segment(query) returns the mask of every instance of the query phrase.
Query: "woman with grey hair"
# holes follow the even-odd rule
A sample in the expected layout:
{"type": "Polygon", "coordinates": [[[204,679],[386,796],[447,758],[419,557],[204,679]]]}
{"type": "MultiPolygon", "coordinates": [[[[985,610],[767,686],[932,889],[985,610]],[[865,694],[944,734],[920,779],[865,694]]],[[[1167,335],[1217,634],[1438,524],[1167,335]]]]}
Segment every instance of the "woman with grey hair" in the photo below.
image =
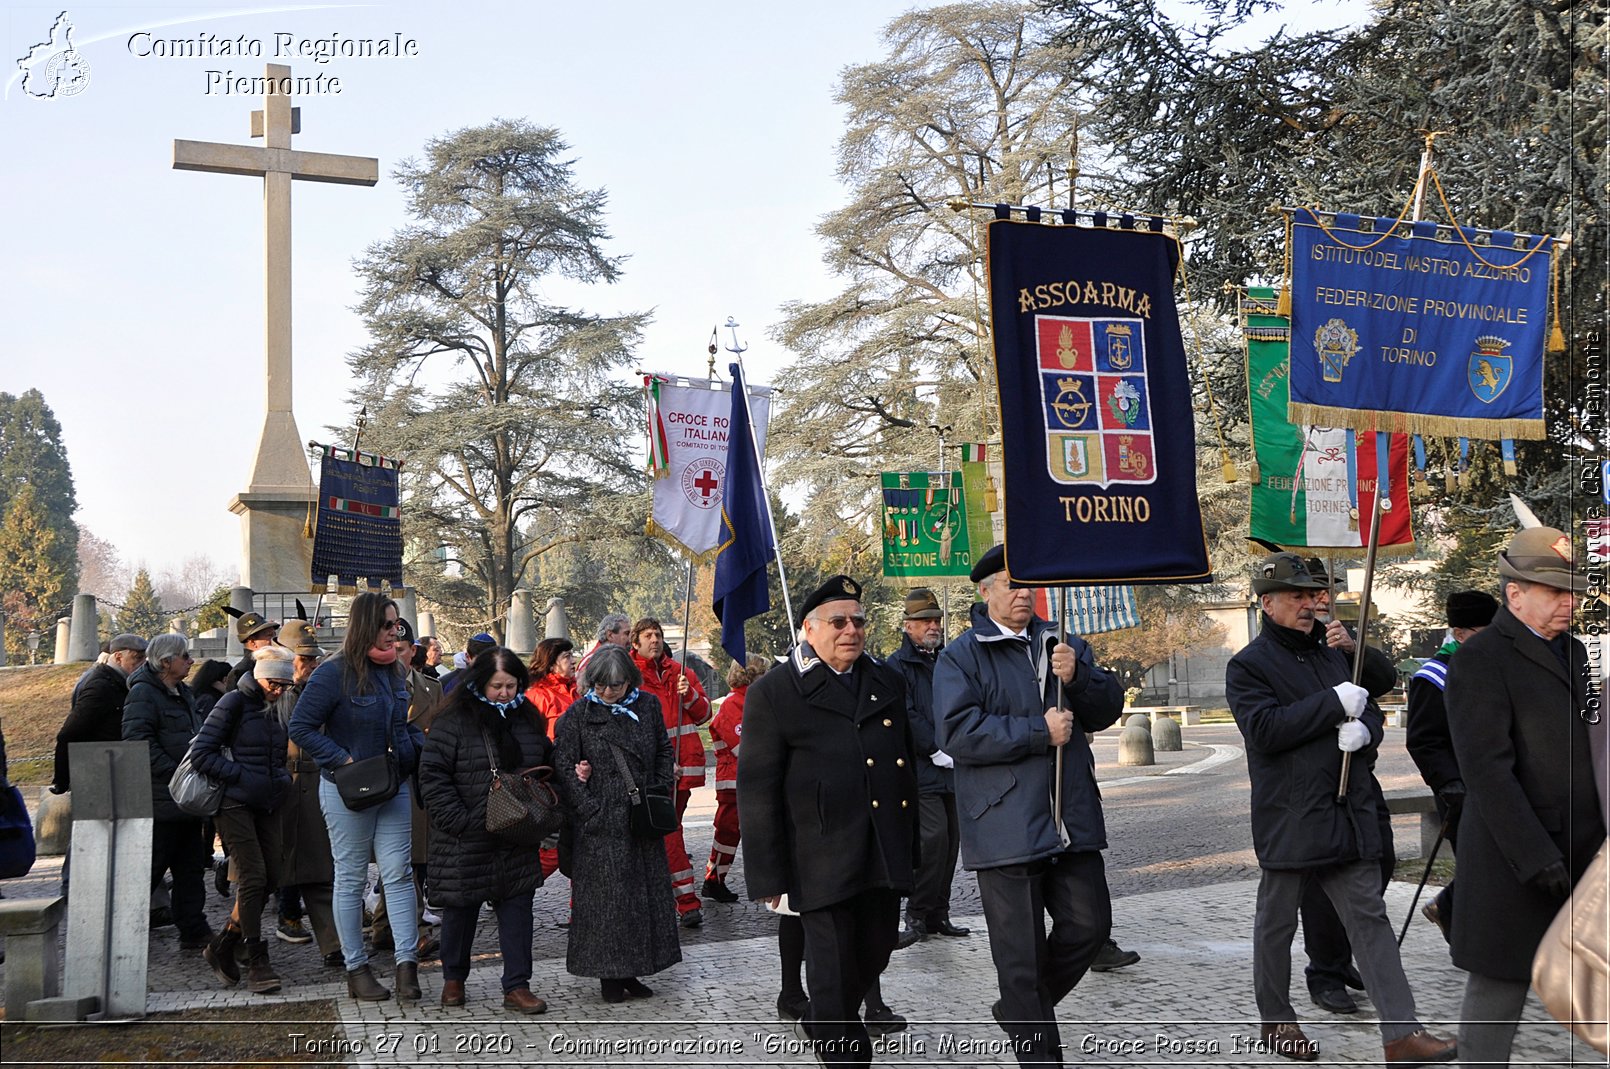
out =
{"type": "Polygon", "coordinates": [[[654,994],[638,978],[664,969],[682,960],[670,875],[662,838],[635,836],[630,823],[632,789],[669,793],[674,785],[674,756],[656,697],[641,691],[642,676],[625,649],[608,643],[597,648],[580,677],[579,688],[583,693],[558,722],[553,762],[556,782],[571,811],[569,874],[574,892],[566,969],[574,975],[600,978],[603,999],[613,1003],[654,994]]]}
{"type": "Polygon", "coordinates": [[[192,692],[185,682],[193,664],[184,635],[166,632],[149,640],[145,663],[129,675],[129,693],[123,708],[122,740],[148,743],[153,803],[152,886],[154,890],[167,870],[172,872],[171,908],[183,950],[203,950],[215,936],[204,915],[205,897],[203,871],[210,861],[211,841],[203,836],[203,820],[181,810],[169,794],[168,783],[202,724],[192,692]]]}

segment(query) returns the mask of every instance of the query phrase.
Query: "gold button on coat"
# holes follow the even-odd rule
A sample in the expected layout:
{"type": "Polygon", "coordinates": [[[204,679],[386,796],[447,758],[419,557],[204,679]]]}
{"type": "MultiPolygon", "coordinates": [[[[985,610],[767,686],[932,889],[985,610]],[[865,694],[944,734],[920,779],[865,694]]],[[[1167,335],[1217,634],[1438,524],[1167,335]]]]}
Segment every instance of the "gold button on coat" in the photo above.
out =
{"type": "Polygon", "coordinates": [[[870,757],[866,759],[866,764],[869,768],[875,765],[874,759],[870,757]]]}
{"type": "Polygon", "coordinates": [[[885,718],[882,722],[884,727],[892,727],[892,719],[885,718]]]}
{"type": "Polygon", "coordinates": [[[896,765],[897,763],[897,767],[904,767],[905,765],[903,758],[897,758],[896,765]]]}
{"type": "Polygon", "coordinates": [[[879,807],[879,803],[876,799],[871,802],[871,807],[875,809],[879,807]]]}

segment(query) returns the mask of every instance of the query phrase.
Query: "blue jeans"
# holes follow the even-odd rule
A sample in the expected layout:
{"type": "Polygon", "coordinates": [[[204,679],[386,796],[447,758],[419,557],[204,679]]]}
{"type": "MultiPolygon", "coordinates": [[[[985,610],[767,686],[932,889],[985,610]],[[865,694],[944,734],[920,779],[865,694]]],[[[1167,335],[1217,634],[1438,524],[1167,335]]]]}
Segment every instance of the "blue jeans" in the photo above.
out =
{"type": "Polygon", "coordinates": [[[335,922],[348,972],[368,964],[362,934],[363,893],[371,854],[378,864],[392,922],[397,963],[417,961],[418,931],[415,908],[415,893],[411,870],[411,801],[408,781],[403,781],[395,798],[359,813],[346,808],[334,783],[321,777],[318,793],[330,839],[335,871],[333,899],[335,922]]]}

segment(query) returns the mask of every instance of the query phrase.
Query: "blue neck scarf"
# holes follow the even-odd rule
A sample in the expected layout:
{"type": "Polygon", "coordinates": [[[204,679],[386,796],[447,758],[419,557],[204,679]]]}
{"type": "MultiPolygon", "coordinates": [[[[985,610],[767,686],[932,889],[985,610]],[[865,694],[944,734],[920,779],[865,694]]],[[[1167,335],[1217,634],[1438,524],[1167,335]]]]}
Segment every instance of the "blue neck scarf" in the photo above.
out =
{"type": "Polygon", "coordinates": [[[623,697],[622,701],[618,703],[610,703],[601,698],[595,690],[590,688],[585,696],[586,700],[602,705],[611,710],[613,715],[626,715],[636,722],[640,719],[630,706],[639,696],[640,690],[635,688],[623,697]]]}
{"type": "Polygon", "coordinates": [[[495,709],[501,717],[506,719],[509,712],[516,708],[525,700],[523,694],[517,693],[513,699],[502,702],[495,702],[489,699],[472,684],[466,684],[467,688],[479,701],[495,709]]]}

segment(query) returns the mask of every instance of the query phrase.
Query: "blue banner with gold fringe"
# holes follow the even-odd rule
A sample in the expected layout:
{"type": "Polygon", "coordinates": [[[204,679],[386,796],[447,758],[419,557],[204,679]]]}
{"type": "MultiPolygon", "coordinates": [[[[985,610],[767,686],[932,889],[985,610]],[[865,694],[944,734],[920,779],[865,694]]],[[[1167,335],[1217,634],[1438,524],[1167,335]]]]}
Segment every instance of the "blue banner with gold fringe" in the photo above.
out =
{"type": "Polygon", "coordinates": [[[395,460],[365,452],[322,446],[317,528],[315,532],[311,570],[312,589],[323,591],[330,575],[336,575],[342,593],[354,593],[358,579],[365,579],[367,587],[379,588],[384,580],[402,589],[402,537],[400,519],[399,464],[395,460]]]}
{"type": "Polygon", "coordinates": [[[1542,382],[1553,239],[1512,233],[1453,229],[1431,222],[1405,223],[1338,213],[1330,223],[1311,210],[1299,209],[1293,221],[1290,420],[1295,423],[1478,438],[1543,438],[1544,432],[1542,382]]]}
{"type": "Polygon", "coordinates": [[[1172,288],[1180,249],[1175,237],[1156,231],[1055,226],[996,219],[987,229],[992,330],[1002,418],[1006,564],[1012,580],[1038,585],[1207,582],[1211,579],[1196,487],[1194,428],[1189,383],[1172,288]]]}

